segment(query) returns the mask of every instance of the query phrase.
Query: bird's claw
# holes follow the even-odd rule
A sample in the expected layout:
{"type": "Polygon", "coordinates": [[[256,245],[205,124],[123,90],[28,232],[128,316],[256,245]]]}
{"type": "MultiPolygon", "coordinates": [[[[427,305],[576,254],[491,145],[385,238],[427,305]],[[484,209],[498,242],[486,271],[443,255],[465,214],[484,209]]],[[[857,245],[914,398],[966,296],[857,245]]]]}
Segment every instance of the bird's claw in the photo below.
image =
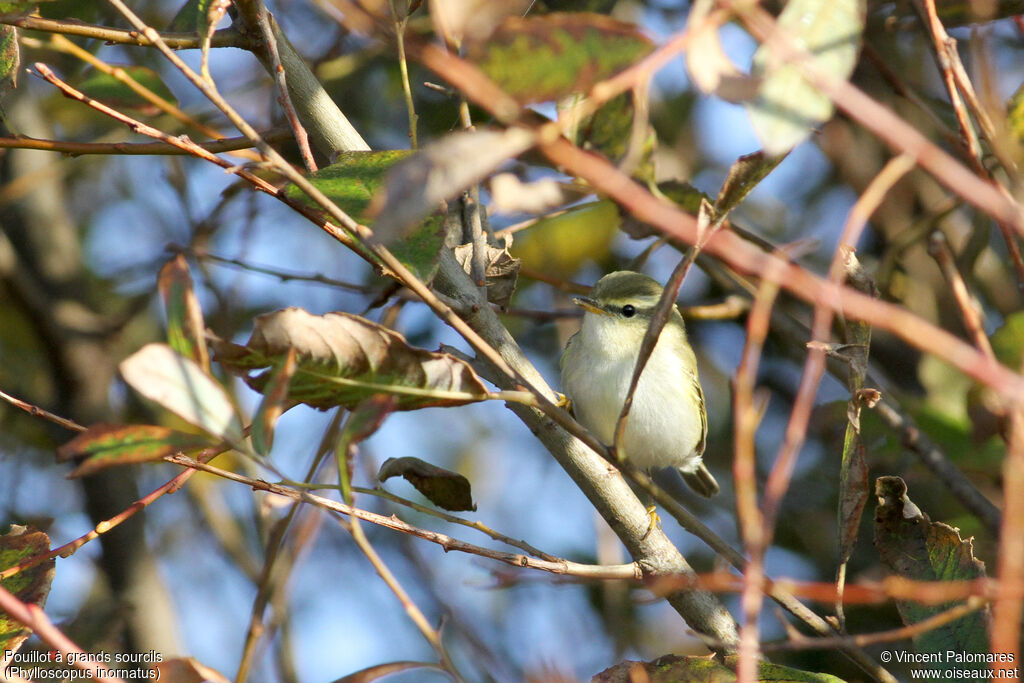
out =
{"type": "Polygon", "coordinates": [[[660,530],[662,526],[660,517],[657,512],[656,506],[653,504],[645,508],[649,518],[649,525],[647,530],[642,538],[644,540],[656,529],[660,530]]]}

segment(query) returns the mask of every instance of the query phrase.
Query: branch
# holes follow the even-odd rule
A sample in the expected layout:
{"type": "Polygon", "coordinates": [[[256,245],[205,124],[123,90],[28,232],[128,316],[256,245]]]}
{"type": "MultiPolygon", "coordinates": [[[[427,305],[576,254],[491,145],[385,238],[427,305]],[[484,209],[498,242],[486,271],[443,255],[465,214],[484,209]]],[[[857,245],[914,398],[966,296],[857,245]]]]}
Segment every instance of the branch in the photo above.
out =
{"type": "MultiPolygon", "coordinates": [[[[131,143],[125,142],[103,143],[76,142],[40,139],[27,136],[0,137],[0,148],[32,149],[55,152],[74,156],[81,155],[173,155],[195,154],[192,150],[164,142],[144,143],[131,143]]],[[[221,153],[253,148],[253,143],[246,137],[234,137],[214,141],[194,142],[192,144],[211,153],[221,153]]],[[[279,142],[289,137],[288,132],[270,131],[264,136],[268,141],[279,142]]]]}
{"type": "MultiPolygon", "coordinates": [[[[272,14],[266,14],[275,40],[281,66],[287,75],[287,90],[294,108],[313,141],[313,145],[333,161],[339,153],[346,151],[368,151],[370,147],[332,99],[281,30],[272,14]]],[[[235,0],[243,36],[262,36],[259,18],[259,0],[235,0]]],[[[276,76],[276,70],[266,42],[260,45],[255,37],[250,43],[257,43],[258,47],[249,48],[269,73],[276,76]]]]}
{"type": "MultiPolygon", "coordinates": [[[[24,603],[2,586],[0,586],[0,612],[4,612],[18,622],[32,630],[38,638],[59,652],[70,656],[68,660],[73,661],[75,666],[86,672],[86,677],[116,683],[124,683],[123,679],[118,677],[102,662],[94,661],[84,656],[85,652],[55,626],[37,605],[24,603]]],[[[4,672],[0,668],[0,678],[4,672]]]]}
{"type": "MultiPolygon", "coordinates": [[[[847,286],[838,286],[796,264],[767,253],[728,229],[713,234],[703,250],[740,273],[759,277],[777,267],[781,267],[780,282],[784,288],[801,299],[890,332],[916,348],[933,353],[994,390],[1009,402],[1024,400],[1024,377],[995,362],[952,334],[894,304],[874,299],[847,286]]],[[[586,179],[598,191],[614,200],[637,219],[649,224],[665,235],[691,245],[700,239],[695,217],[656,196],[599,155],[581,150],[556,135],[557,129],[544,127],[539,135],[541,152],[570,175],[586,179]]],[[[964,197],[997,218],[1024,222],[1024,214],[995,187],[974,175],[878,103],[847,83],[844,88],[830,82],[831,91],[815,83],[831,96],[840,91],[845,99],[884,113],[881,122],[871,119],[871,130],[888,125],[914,133],[905,140],[884,130],[884,139],[905,152],[959,194],[966,195],[968,186],[981,194],[964,197]],[[940,158],[941,177],[933,168],[940,158]]],[[[474,102],[499,117],[510,118],[507,109],[515,102],[471,64],[433,46],[423,47],[418,54],[424,64],[466,93],[474,102]]]]}
{"type": "MultiPolygon", "coordinates": [[[[91,38],[114,44],[125,44],[141,46],[153,46],[152,39],[135,30],[120,29],[86,23],[75,20],[55,20],[33,15],[15,14],[0,15],[0,23],[24,29],[91,38]]],[[[211,44],[214,47],[233,47],[243,49],[250,49],[247,37],[232,28],[215,31],[211,44]]],[[[176,49],[197,49],[201,47],[201,39],[194,33],[161,33],[161,40],[170,47],[176,49]]]]}
{"type": "Polygon", "coordinates": [[[416,527],[393,516],[385,516],[289,487],[256,479],[218,468],[183,455],[166,456],[165,461],[195,470],[206,472],[229,480],[248,485],[253,489],[263,491],[322,508],[420,538],[439,545],[447,552],[456,551],[488,558],[512,566],[539,570],[554,574],[603,579],[638,579],[637,569],[632,565],[620,565],[608,566],[580,564],[567,560],[550,561],[531,557],[525,554],[496,551],[456,539],[448,535],[416,527]]]}

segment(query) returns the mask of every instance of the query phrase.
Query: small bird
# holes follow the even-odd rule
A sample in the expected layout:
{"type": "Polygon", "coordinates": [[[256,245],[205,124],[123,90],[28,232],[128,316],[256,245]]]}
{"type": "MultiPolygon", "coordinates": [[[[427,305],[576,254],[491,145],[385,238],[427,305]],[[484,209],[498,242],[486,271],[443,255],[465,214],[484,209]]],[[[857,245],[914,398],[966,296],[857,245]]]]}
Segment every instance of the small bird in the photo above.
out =
{"type": "MultiPolygon", "coordinates": [[[[663,289],[656,280],[637,272],[619,271],[604,276],[593,286],[589,297],[574,297],[573,302],[585,310],[581,329],[569,339],[560,362],[563,390],[571,402],[576,419],[605,444],[611,444],[645,334],[650,324],[663,289]]],[[[693,490],[706,498],[719,493],[719,485],[702,461],[707,433],[707,415],[695,355],[688,341],[683,319],[675,305],[640,378],[624,434],[625,458],[641,469],[676,467],[693,490]]]]}

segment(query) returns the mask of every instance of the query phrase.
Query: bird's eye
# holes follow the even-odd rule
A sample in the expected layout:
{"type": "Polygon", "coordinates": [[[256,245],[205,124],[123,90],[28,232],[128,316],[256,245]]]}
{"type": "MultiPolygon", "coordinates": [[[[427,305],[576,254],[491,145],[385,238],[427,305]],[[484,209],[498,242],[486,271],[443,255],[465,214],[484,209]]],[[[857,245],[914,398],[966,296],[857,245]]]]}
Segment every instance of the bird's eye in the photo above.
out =
{"type": "Polygon", "coordinates": [[[632,305],[628,304],[622,307],[621,311],[623,315],[628,318],[634,316],[636,312],[636,308],[632,305]]]}

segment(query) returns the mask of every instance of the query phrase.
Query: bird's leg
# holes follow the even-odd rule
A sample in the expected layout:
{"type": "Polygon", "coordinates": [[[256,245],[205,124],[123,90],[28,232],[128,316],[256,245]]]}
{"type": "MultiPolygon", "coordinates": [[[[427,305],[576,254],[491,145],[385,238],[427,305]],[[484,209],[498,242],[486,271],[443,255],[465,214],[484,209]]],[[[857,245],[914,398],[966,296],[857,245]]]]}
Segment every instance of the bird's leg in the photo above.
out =
{"type": "Polygon", "coordinates": [[[573,414],[572,404],[572,400],[566,395],[559,392],[555,392],[556,398],[555,405],[566,410],[571,414],[573,414]]]}
{"type": "Polygon", "coordinates": [[[661,529],[662,526],[660,517],[657,511],[657,507],[652,501],[646,508],[649,519],[649,525],[645,533],[642,538],[644,541],[650,534],[650,533],[656,529],[661,529]]]}
{"type": "Polygon", "coordinates": [[[646,504],[646,509],[649,519],[649,526],[643,537],[644,541],[654,529],[661,529],[662,525],[660,517],[658,513],[654,498],[649,493],[644,492],[643,497],[646,504]]]}

